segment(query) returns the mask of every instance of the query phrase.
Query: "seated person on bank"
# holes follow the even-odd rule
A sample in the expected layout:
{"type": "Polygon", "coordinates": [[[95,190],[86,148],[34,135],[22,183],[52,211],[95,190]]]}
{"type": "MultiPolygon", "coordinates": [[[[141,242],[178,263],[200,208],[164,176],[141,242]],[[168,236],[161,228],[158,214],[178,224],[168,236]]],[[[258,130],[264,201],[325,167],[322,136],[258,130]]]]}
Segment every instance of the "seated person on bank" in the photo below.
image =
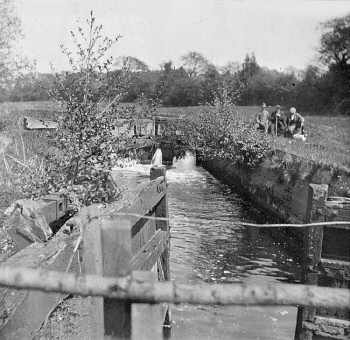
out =
{"type": "Polygon", "coordinates": [[[276,108],[271,114],[269,121],[269,131],[273,134],[278,135],[284,133],[286,126],[286,124],[283,117],[283,113],[281,111],[281,106],[277,104],[276,108]]]}
{"type": "Polygon", "coordinates": [[[263,103],[260,111],[257,113],[256,118],[255,120],[257,129],[260,130],[265,131],[263,132],[267,133],[269,124],[269,113],[266,109],[266,105],[267,104],[263,103]]]}
{"type": "Polygon", "coordinates": [[[298,112],[297,114],[296,108],[292,107],[290,110],[290,115],[287,119],[287,124],[286,135],[287,137],[291,137],[295,139],[300,139],[304,141],[305,141],[304,130],[304,119],[298,112]]]}

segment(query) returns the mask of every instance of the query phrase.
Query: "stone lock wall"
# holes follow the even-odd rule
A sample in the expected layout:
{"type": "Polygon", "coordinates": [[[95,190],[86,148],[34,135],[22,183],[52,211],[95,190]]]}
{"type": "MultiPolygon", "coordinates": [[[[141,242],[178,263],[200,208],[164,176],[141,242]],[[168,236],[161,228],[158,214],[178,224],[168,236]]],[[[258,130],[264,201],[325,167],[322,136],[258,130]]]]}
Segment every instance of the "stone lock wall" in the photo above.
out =
{"type": "Polygon", "coordinates": [[[302,223],[307,221],[307,210],[308,190],[309,184],[329,184],[329,196],[350,196],[350,172],[346,169],[334,168],[314,163],[298,157],[294,155],[287,154],[281,151],[275,151],[268,156],[258,167],[252,170],[236,166],[230,161],[217,159],[203,161],[201,165],[210,172],[217,178],[235,187],[257,204],[258,206],[281,219],[293,223],[302,223]]]}

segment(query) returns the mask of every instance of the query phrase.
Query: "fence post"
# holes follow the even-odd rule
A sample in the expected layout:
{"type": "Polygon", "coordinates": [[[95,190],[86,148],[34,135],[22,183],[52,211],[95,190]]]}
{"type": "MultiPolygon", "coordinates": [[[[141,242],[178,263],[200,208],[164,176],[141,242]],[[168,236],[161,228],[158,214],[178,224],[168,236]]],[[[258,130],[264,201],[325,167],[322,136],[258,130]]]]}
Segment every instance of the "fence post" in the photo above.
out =
{"type": "MultiPolygon", "coordinates": [[[[83,254],[82,269],[84,274],[93,274],[102,276],[103,272],[102,252],[101,235],[101,227],[99,219],[97,219],[89,223],[84,228],[82,244],[83,254]]],[[[97,297],[88,297],[89,301],[88,306],[88,313],[89,323],[86,330],[88,339],[103,339],[104,333],[104,324],[103,320],[104,316],[103,311],[103,298],[97,297]]]]}
{"type": "MultiPolygon", "coordinates": [[[[132,258],[132,225],[130,220],[126,218],[119,218],[113,220],[107,219],[103,220],[102,227],[102,242],[103,264],[103,276],[112,277],[119,277],[131,274],[131,267],[130,262],[132,258]]],[[[105,298],[104,301],[104,323],[105,335],[109,336],[109,339],[127,339],[131,338],[132,325],[131,304],[129,301],[121,301],[105,298]]]]}
{"type": "MultiPolygon", "coordinates": [[[[318,281],[318,268],[321,260],[323,237],[323,227],[309,227],[304,231],[303,244],[302,275],[302,284],[317,285],[318,281]]],[[[309,184],[307,208],[306,222],[321,222],[325,221],[325,202],[328,196],[328,185],[324,184],[309,184]]],[[[304,328],[302,323],[305,321],[313,322],[316,312],[316,308],[312,307],[299,307],[298,309],[297,322],[295,336],[295,340],[311,340],[313,336],[313,332],[304,328]]]]}
{"type": "MultiPolygon", "coordinates": [[[[158,280],[170,280],[170,231],[169,224],[168,220],[162,220],[160,221],[156,221],[156,228],[168,233],[167,247],[162,254],[159,260],[158,273],[158,280]]],[[[166,193],[155,209],[155,217],[168,218],[168,202],[167,193],[166,193]]],[[[150,180],[153,180],[159,177],[163,176],[165,180],[164,186],[167,186],[166,177],[166,166],[162,165],[163,166],[155,166],[150,169],[150,180]]],[[[165,309],[163,326],[165,327],[164,331],[171,326],[171,316],[170,309],[169,305],[166,305],[165,309]]],[[[163,334],[166,336],[169,336],[169,334],[163,334]]]]}

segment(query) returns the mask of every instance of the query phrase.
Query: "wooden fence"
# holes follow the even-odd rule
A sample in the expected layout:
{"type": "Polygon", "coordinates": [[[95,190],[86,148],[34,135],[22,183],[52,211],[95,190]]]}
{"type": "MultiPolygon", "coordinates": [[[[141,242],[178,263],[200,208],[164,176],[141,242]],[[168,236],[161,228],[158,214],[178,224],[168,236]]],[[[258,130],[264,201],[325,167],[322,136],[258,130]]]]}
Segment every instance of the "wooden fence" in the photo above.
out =
{"type": "MultiPolygon", "coordinates": [[[[183,285],[170,281],[169,254],[169,230],[166,175],[164,167],[153,167],[150,174],[150,183],[137,188],[131,195],[130,202],[105,208],[94,206],[86,208],[66,224],[65,233],[61,231],[47,244],[29,246],[13,256],[0,267],[0,284],[9,288],[3,288],[2,311],[4,321],[0,328],[0,339],[26,339],[31,337],[54,305],[66,294],[74,294],[91,297],[87,312],[94,327],[89,327],[84,339],[118,339],[137,338],[141,335],[154,339],[161,338],[160,325],[170,326],[170,315],[169,306],[161,303],[226,304],[294,305],[299,307],[295,339],[310,339],[315,334],[321,334],[325,325],[343,330],[343,335],[338,333],[338,339],[345,338],[348,325],[346,318],[329,318],[319,313],[320,308],[332,308],[345,314],[350,308],[350,290],[343,288],[317,287],[320,265],[326,262],[322,257],[323,227],[306,225],[304,235],[305,260],[303,264],[304,285],[278,284],[183,285]],[[80,257],[82,257],[82,266],[80,269],[80,257]]],[[[324,222],[327,196],[326,187],[310,186],[309,202],[310,212],[309,222],[324,222]]],[[[341,222],[336,228],[342,227],[341,222]]]]}
{"type": "MultiPolygon", "coordinates": [[[[84,226],[83,241],[83,263],[84,273],[113,277],[129,275],[133,271],[148,271],[144,274],[147,279],[170,280],[169,261],[169,225],[167,220],[158,221],[154,219],[146,219],[139,216],[168,217],[166,190],[165,167],[153,167],[150,174],[151,183],[142,190],[132,205],[124,207],[118,211],[114,216],[112,211],[105,219],[100,213],[99,219],[94,218],[84,226]]],[[[103,334],[119,338],[126,338],[131,336],[132,326],[132,320],[131,301],[120,301],[109,298],[96,298],[94,303],[91,307],[91,312],[99,322],[96,329],[96,338],[102,338],[103,334]]],[[[169,311],[165,309],[163,321],[169,322],[169,311]]],[[[143,309],[143,313],[153,313],[143,309]]]]}

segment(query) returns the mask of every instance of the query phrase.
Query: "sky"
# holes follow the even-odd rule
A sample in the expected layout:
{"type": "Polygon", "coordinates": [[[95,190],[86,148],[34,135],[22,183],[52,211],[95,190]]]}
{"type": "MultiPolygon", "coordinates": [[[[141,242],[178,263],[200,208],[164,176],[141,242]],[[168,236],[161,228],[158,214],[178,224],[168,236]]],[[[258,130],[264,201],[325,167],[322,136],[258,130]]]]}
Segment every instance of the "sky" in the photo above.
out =
{"type": "Polygon", "coordinates": [[[24,37],[18,48],[20,52],[31,59],[36,60],[38,72],[50,72],[50,62],[56,70],[68,69],[67,63],[59,48],[61,42],[69,46],[69,31],[87,18],[91,9],[94,11],[97,21],[102,24],[107,35],[121,34],[122,38],[113,48],[112,53],[114,57],[130,55],[141,59],[152,68],[158,68],[161,63],[171,60],[179,66],[180,56],[190,51],[199,51],[215,64],[221,66],[230,61],[242,61],[246,53],[254,52],[259,64],[270,68],[281,69],[291,66],[301,69],[311,63],[317,62],[317,49],[321,33],[320,22],[350,13],[350,0],[146,0],[14,0],[21,20],[24,37]]]}

